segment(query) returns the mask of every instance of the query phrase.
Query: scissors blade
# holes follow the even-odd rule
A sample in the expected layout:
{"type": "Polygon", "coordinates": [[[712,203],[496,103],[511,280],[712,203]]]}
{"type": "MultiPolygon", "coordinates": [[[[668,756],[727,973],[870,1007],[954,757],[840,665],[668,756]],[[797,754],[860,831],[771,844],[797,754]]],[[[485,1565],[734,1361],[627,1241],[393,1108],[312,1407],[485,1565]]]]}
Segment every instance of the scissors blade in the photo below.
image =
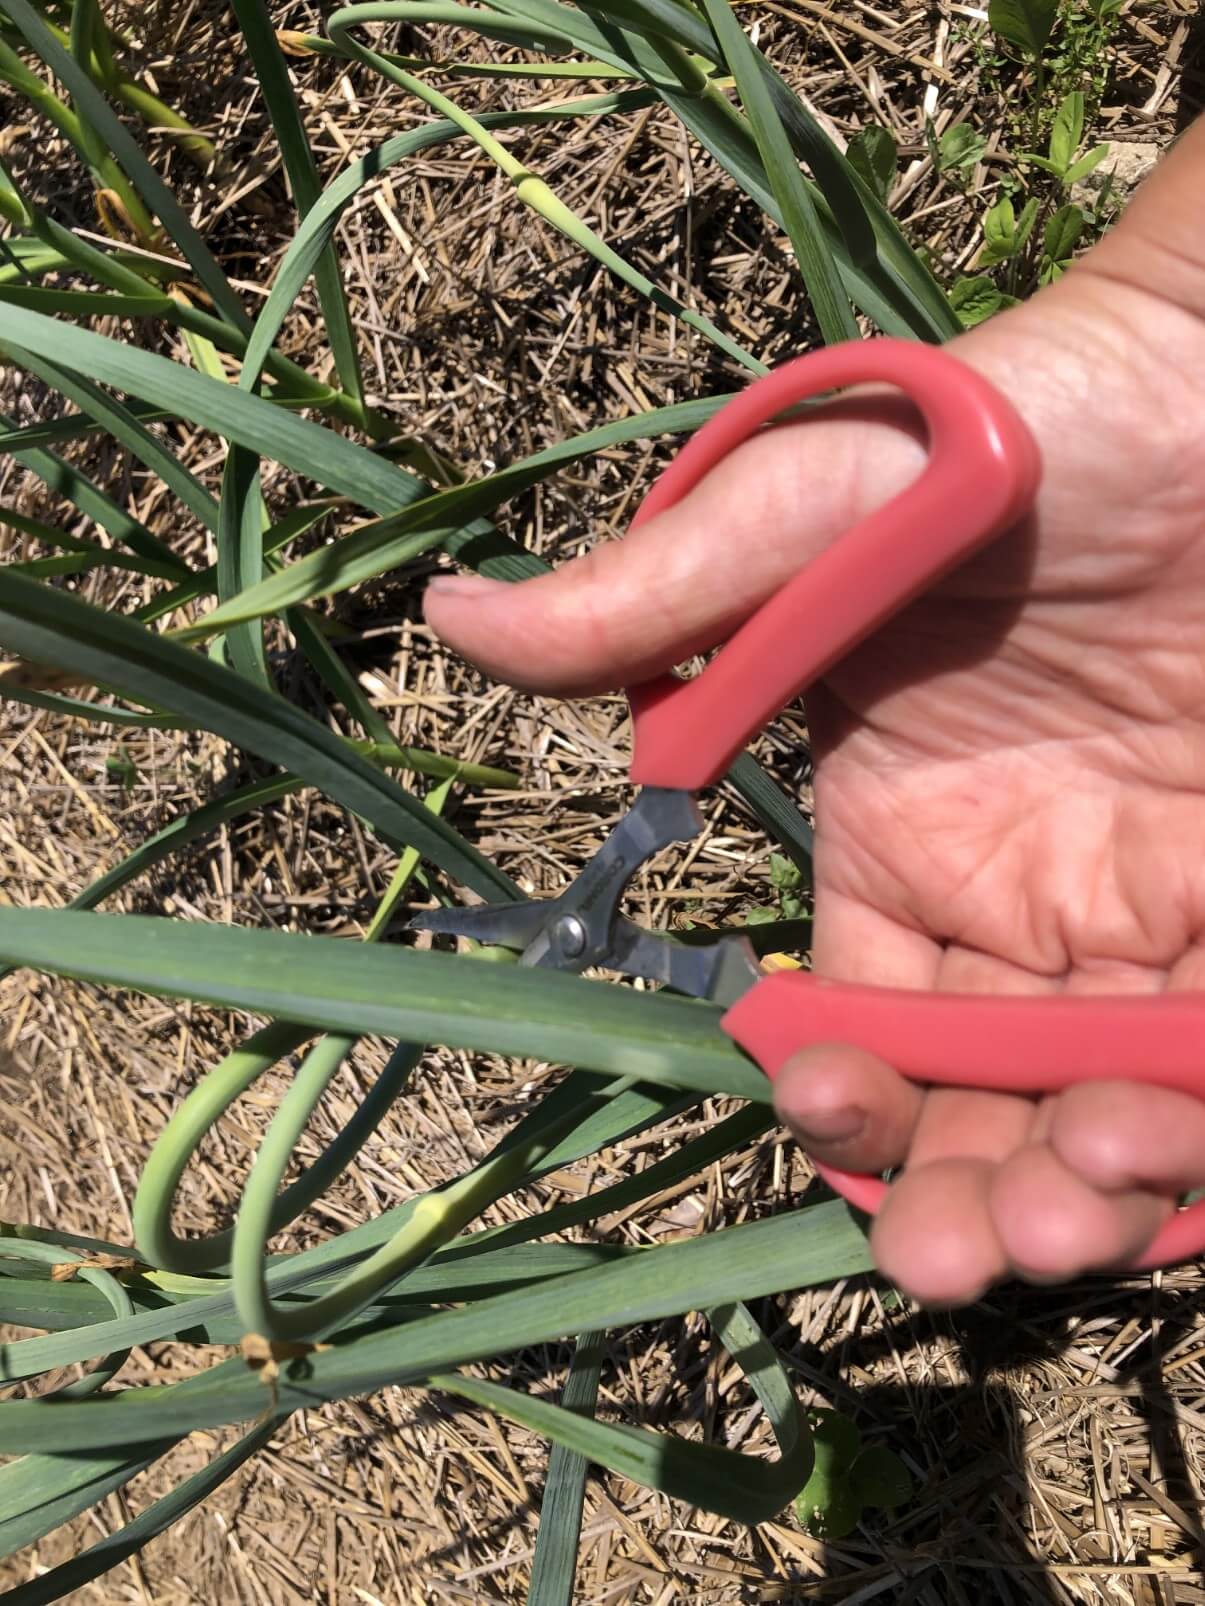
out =
{"type": "Polygon", "coordinates": [[[589,956],[565,956],[550,937],[560,900],[434,910],[418,915],[410,923],[411,929],[468,937],[489,945],[499,945],[523,950],[521,962],[529,966],[581,970],[593,964],[633,977],[663,982],[686,995],[730,1005],[763,976],[752,948],[745,938],[726,937],[708,945],[686,945],[645,930],[624,916],[613,916],[607,949],[589,956]]]}
{"type": "Polygon", "coordinates": [[[555,915],[545,923],[545,947],[525,958],[525,962],[579,970],[591,964],[606,964],[617,907],[629,882],[647,860],[664,846],[696,837],[702,826],[702,817],[693,796],[683,790],[645,787],[574,881],[556,901],[555,915]]]}
{"type": "MultiPolygon", "coordinates": [[[[646,787],[571,885],[556,899],[432,911],[412,919],[410,928],[460,936],[521,950],[522,964],[579,972],[596,965],[626,971],[630,967],[614,959],[613,932],[618,925],[638,934],[641,929],[617,915],[617,906],[630,880],[648,858],[672,842],[691,839],[701,829],[702,819],[693,795],[683,790],[646,787]]],[[[629,972],[653,979],[667,979],[661,968],[629,972]]],[[[631,938],[628,946],[633,954],[641,951],[631,938]]]]}
{"type": "Polygon", "coordinates": [[[683,944],[647,931],[621,916],[614,921],[610,951],[603,963],[629,976],[664,982],[680,993],[730,1006],[764,975],[751,945],[743,936],[727,936],[707,945],[683,944]]]}
{"type": "Polygon", "coordinates": [[[410,929],[471,938],[484,944],[526,949],[539,934],[548,918],[552,904],[546,901],[526,901],[518,903],[445,908],[418,914],[409,923],[410,929]]]}

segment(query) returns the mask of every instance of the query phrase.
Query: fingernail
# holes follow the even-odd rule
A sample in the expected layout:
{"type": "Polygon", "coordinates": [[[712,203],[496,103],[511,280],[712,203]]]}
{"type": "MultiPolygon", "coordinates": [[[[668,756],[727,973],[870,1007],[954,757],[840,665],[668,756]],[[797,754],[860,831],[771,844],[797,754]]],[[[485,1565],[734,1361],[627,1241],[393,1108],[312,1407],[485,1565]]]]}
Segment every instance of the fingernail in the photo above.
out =
{"type": "Polygon", "coordinates": [[[428,582],[428,591],[444,596],[471,599],[491,595],[506,587],[506,582],[473,573],[467,574],[441,574],[434,575],[428,582]]]}
{"type": "Polygon", "coordinates": [[[847,1141],[859,1135],[866,1125],[867,1117],[864,1111],[852,1106],[810,1111],[802,1115],[792,1111],[793,1122],[805,1140],[811,1138],[825,1142],[847,1141]]]}

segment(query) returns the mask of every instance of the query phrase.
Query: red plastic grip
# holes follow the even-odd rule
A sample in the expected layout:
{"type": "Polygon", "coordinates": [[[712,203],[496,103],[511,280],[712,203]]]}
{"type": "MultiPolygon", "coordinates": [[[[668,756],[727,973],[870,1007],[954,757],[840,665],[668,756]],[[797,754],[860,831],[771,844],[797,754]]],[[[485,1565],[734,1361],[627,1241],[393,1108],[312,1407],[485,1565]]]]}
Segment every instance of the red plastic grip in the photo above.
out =
{"type": "MultiPolygon", "coordinates": [[[[1019,518],[1035,492],[1041,466],[1035,443],[1009,404],[980,377],[943,350],[891,340],[872,340],[814,352],[753,383],[693,437],[646,497],[633,526],[677,503],[724,457],[768,422],[808,398],[851,384],[886,382],[903,390],[923,415],[929,435],[929,464],[913,484],[818,556],[741,627],[702,674],[689,682],[666,677],[631,690],[634,732],[633,779],[642,784],[698,789],[717,780],[753,735],[842,656],[946,572],[1019,518]]],[[[755,986],[724,1016],[723,1027],[773,1078],[793,1053],[821,1043],[849,1043],[872,1051],[914,1081],[1030,1094],[1053,1092],[1082,1080],[1139,1080],[1205,1097],[1205,993],[1109,998],[955,995],[855,986],[799,973],[778,973],[755,986]]],[[[1134,1270],[1169,1264],[1205,1252],[1204,1200],[1171,1217],[1134,1270]]],[[[874,1214],[887,1191],[881,1179],[817,1166],[826,1181],[858,1207],[874,1214]]]]}
{"type": "MultiPolygon", "coordinates": [[[[723,1017],[722,1027],[774,1079],[789,1058],[806,1048],[828,1043],[853,1044],[877,1055],[912,1081],[1032,1095],[1057,1091],[1086,1080],[1136,1080],[1200,1096],[1205,1095],[1205,995],[1189,991],[1137,996],[1034,997],[950,994],[849,984],[798,972],[772,974],[744,995],[723,1017]]],[[[1143,1269],[1195,1256],[1205,1249],[1205,1204],[1205,1200],[1171,1217],[1136,1267],[1143,1269]]],[[[877,1178],[818,1167],[827,1181],[855,1205],[873,1214],[884,1197],[885,1184],[877,1178]]]]}
{"type": "Polygon", "coordinates": [[[633,713],[633,779],[641,784],[697,790],[718,780],[753,735],[841,657],[924,589],[1017,519],[1032,498],[1041,469],[1036,445],[1009,403],[975,372],[940,349],[888,338],[818,349],[753,382],[694,435],[649,493],[633,522],[633,528],[682,499],[723,458],[770,421],[804,400],[850,385],[884,381],[902,390],[919,409],[929,432],[929,463],[916,481],[825,550],[743,624],[699,677],[686,681],[667,676],[629,690],[633,713]]]}

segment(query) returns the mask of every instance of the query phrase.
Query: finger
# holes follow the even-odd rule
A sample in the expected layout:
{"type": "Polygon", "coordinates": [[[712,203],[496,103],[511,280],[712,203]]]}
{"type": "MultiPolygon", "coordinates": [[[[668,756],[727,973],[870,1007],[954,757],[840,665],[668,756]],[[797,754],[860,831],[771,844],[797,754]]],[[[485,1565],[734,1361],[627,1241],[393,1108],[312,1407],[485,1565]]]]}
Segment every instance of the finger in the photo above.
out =
{"type": "Polygon", "coordinates": [[[916,1127],[908,1157],[910,1166],[921,1167],[955,1158],[962,1160],[971,1159],[998,1164],[1029,1139],[1039,1108],[1029,1099],[1002,1093],[940,1088],[927,1094],[916,1127]]]}
{"type": "Polygon", "coordinates": [[[1110,1267],[1133,1259],[1148,1246],[1173,1207],[1170,1199],[1137,1189],[1111,1194],[1102,1193],[1066,1167],[1050,1146],[1032,1143],[1020,1149],[996,1169],[990,1183],[989,1208],[994,1231],[1012,1268],[1031,1281],[1062,1281],[1092,1269],[1110,1267]]]}
{"type": "Polygon", "coordinates": [[[491,676],[534,690],[578,695],[639,682],[722,640],[804,564],[871,508],[887,500],[915,476],[925,461],[914,414],[895,397],[879,397],[835,402],[808,421],[764,432],[734,451],[679,503],[618,542],[607,542],[545,576],[514,585],[468,576],[438,576],[429,583],[425,604],[426,618],[438,635],[491,676]]]}
{"type": "Polygon", "coordinates": [[[975,1159],[949,1159],[906,1171],[892,1187],[872,1227],[870,1242],[876,1264],[902,1291],[928,1306],[949,1307],[973,1302],[1008,1272],[1008,1263],[991,1218],[988,1205],[992,1165],[975,1159]]]}
{"type": "Polygon", "coordinates": [[[1049,1143],[1061,1162],[1090,1186],[1110,1194],[1142,1189],[1173,1195],[1205,1186],[1205,1104],[1188,1094],[1129,1082],[1082,1083],[1063,1092],[1052,1104],[1049,1143]]]}
{"type": "Polygon", "coordinates": [[[875,1056],[848,1044],[817,1045],[793,1057],[780,1071],[774,1086],[775,1108],[781,1120],[810,1154],[824,1163],[847,1170],[877,1172],[900,1163],[906,1155],[923,1101],[923,1093],[875,1056]]]}

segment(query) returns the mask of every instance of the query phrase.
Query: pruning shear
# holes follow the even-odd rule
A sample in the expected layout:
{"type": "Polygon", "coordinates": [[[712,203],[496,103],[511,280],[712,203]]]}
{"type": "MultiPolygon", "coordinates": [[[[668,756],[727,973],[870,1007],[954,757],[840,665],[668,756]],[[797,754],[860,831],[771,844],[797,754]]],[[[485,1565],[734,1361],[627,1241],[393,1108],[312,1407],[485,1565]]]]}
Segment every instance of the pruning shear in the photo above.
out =
{"type": "MultiPolygon", "coordinates": [[[[619,911],[624,890],[643,864],[664,847],[696,837],[703,824],[693,793],[718,781],[751,738],[832,665],[929,586],[1022,517],[1033,499],[1041,473],[1037,446],[1011,405],[977,374],[944,350],[903,341],[875,338],[814,351],[753,382],[694,435],[645,497],[632,528],[675,505],[738,445],[796,405],[844,386],[877,382],[897,387],[915,404],[928,430],[928,464],[916,481],[825,549],[743,624],[702,672],[689,681],[668,675],[629,690],[634,752],[629,775],[641,788],[632,807],[572,884],[555,899],[434,911],[415,918],[413,927],[521,949],[521,963],[577,972],[597,967],[666,984],[680,993],[724,1004],[721,1028],[773,1078],[790,1057],[809,1046],[833,1042],[861,1046],[918,1083],[1038,1095],[1091,1079],[1137,1079],[1205,1096],[1201,1003],[1192,995],[1035,997],[947,994],[848,984],[801,971],[763,972],[747,939],[728,936],[707,947],[678,944],[640,928],[619,911]]],[[[1189,1259],[1205,1249],[1204,1200],[1172,1216],[1134,1269],[1189,1259]]],[[[873,1215],[887,1192],[884,1179],[816,1165],[824,1179],[855,1206],[873,1215]]]]}

